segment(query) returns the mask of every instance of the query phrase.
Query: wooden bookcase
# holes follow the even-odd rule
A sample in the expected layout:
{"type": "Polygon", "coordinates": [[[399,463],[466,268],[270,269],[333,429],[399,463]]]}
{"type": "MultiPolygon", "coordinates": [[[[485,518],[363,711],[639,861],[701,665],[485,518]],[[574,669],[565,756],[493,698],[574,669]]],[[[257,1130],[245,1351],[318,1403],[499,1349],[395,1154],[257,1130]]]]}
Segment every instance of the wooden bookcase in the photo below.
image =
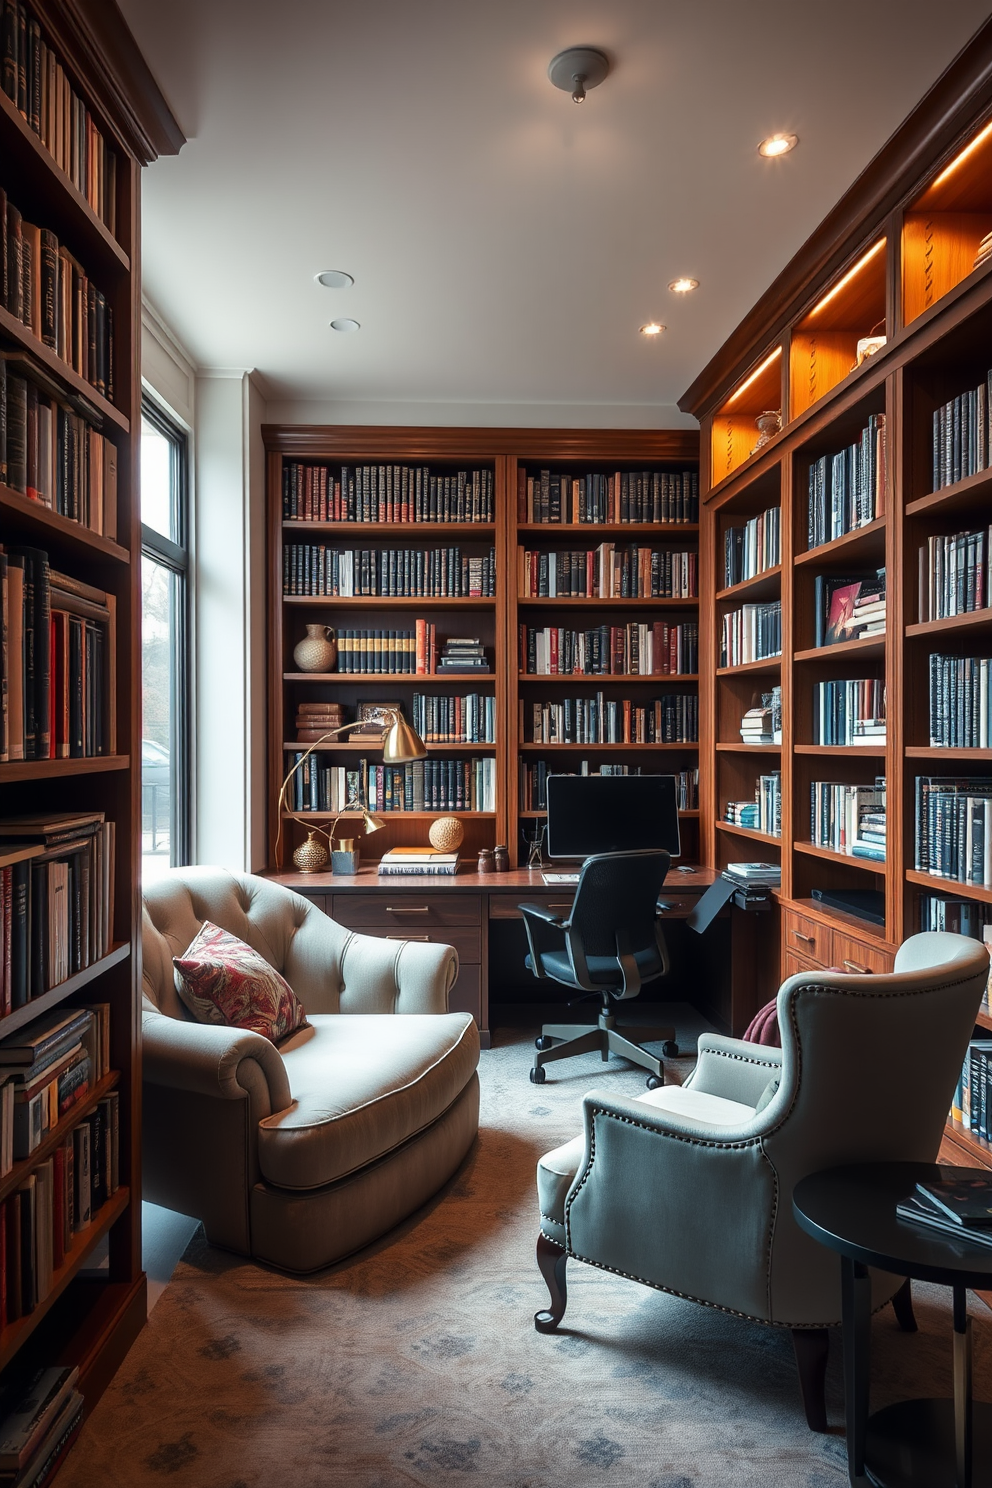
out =
{"type": "Polygon", "coordinates": [[[110,439],[117,450],[116,521],[108,537],[0,483],[0,534],[5,548],[28,546],[47,552],[52,567],[105,593],[113,615],[105,681],[114,694],[109,752],[96,757],[0,761],[0,817],[27,813],[101,811],[117,825],[111,950],[99,960],[0,1020],[0,1040],[15,1034],[43,1013],[79,1002],[110,1004],[111,1070],[25,1161],[0,1181],[0,1199],[5,1199],[112,1088],[120,1093],[120,1188],[75,1238],[47,1294],[32,1311],[0,1330],[0,1385],[24,1379],[31,1368],[58,1363],[77,1363],[88,1409],[94,1403],[145,1321],[146,1301],[140,1242],[140,524],[138,489],[140,429],[139,282],[140,170],[160,153],[175,153],[184,141],[115,6],[84,0],[30,0],[29,11],[116,160],[113,203],[99,215],[7,95],[0,91],[0,184],[26,220],[53,231],[106,297],[113,314],[114,381],[112,398],[103,395],[10,312],[0,307],[0,345],[47,395],[68,399],[87,425],[110,439]]]}
{"type": "MultiPolygon", "coordinates": [[[[536,676],[520,671],[518,626],[582,628],[698,618],[698,599],[525,598],[518,591],[518,547],[543,553],[596,549],[603,542],[682,551],[698,551],[698,523],[528,523],[518,519],[518,473],[611,477],[642,470],[670,473],[698,467],[698,438],[691,432],[265,426],[263,433],[268,454],[270,558],[270,859],[274,868],[285,868],[302,837],[299,824],[277,818],[278,791],[296,745],[296,709],[303,700],[340,702],[348,722],[361,701],[399,701],[410,720],[414,693],[449,695],[477,691],[495,698],[496,738],[492,745],[429,744],[431,757],[458,758],[486,755],[495,759],[495,811],[458,813],[466,826],[462,856],[471,866],[480,847],[506,843],[513,867],[526,858],[526,839],[543,813],[521,808],[521,770],[539,757],[565,771],[616,763],[665,773],[697,768],[698,744],[534,744],[529,726],[520,727],[535,702],[596,695],[642,706],[667,693],[696,692],[696,676],[536,676]],[[492,471],[495,499],[493,523],[378,523],[287,521],[283,514],[284,466],[295,463],[353,467],[364,465],[423,465],[438,475],[482,468],[492,471]],[[336,548],[459,545],[471,554],[496,548],[496,594],[483,599],[287,597],[283,592],[283,554],[286,544],[310,541],[336,548]],[[492,663],[489,674],[404,675],[304,674],[295,670],[292,654],[308,623],[412,629],[418,617],[436,625],[438,638],[478,634],[492,663]]],[[[362,862],[374,862],[391,846],[425,843],[431,821],[443,811],[385,813],[386,828],[361,841],[362,862]]],[[[320,750],[329,763],[346,766],[359,757],[382,760],[379,750],[345,739],[320,750]]],[[[698,861],[698,807],[684,812],[684,858],[698,861]]]]}
{"type": "MultiPolygon", "coordinates": [[[[703,860],[718,867],[743,855],[782,862],[780,973],[829,964],[864,971],[890,968],[896,947],[920,927],[924,894],[992,904],[992,888],[915,870],[916,779],[924,775],[992,776],[992,750],[931,746],[929,656],[992,657],[992,607],[935,620],[920,617],[920,551],[930,539],[988,527],[992,510],[992,472],[985,469],[934,490],[933,419],[935,409],[986,380],[992,360],[992,259],[974,265],[980,241],[992,228],[992,24],[985,25],[698,378],[679,405],[700,417],[703,449],[701,547],[711,557],[702,567],[701,734],[714,745],[701,753],[706,809],[701,825],[703,860]],[[811,548],[808,529],[811,465],[853,443],[872,415],[885,415],[887,475],[884,499],[871,521],[811,548]],[[812,844],[810,822],[812,782],[824,780],[867,785],[883,774],[886,780],[886,860],[868,861],[812,844]],[[859,575],[885,566],[888,610],[884,635],[817,646],[814,609],[817,576],[859,575]],[[883,679],[888,727],[885,738],[847,746],[816,744],[813,714],[815,685],[847,678],[883,679]],[[773,504],[782,505],[782,568],[721,592],[724,529],[773,504]],[[732,669],[719,666],[720,617],[745,600],[782,600],[782,657],[732,669]],[[782,769],[782,838],[743,831],[720,820],[725,801],[749,795],[760,772],[782,769]],[[754,691],[775,681],[783,688],[782,746],[749,747],[739,743],[739,720],[754,691]],[[884,925],[832,909],[813,897],[813,890],[880,890],[884,904],[884,925]],[[747,416],[771,395],[780,369],[784,428],[756,453],[747,416]],[[888,337],[883,348],[856,366],[856,340],[881,331],[888,337]]],[[[949,1123],[944,1153],[949,1161],[992,1164],[992,1152],[982,1140],[949,1123]]],[[[992,1017],[983,1011],[979,1024],[992,1031],[992,1017]]]]}

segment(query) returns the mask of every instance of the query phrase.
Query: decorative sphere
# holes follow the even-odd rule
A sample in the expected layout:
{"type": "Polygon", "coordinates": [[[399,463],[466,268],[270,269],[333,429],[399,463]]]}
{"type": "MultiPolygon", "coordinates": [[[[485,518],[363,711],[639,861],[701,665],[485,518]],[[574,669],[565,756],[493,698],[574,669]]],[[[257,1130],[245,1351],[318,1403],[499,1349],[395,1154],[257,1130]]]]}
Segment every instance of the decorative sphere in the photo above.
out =
{"type": "Polygon", "coordinates": [[[428,833],[430,843],[435,849],[441,852],[453,852],[460,846],[464,838],[464,829],[461,821],[457,817],[445,816],[437,819],[432,823],[428,833]]]}
{"type": "Polygon", "coordinates": [[[293,862],[296,868],[301,872],[309,873],[318,872],[327,865],[329,858],[327,850],[312,832],[308,834],[307,841],[299,846],[293,853],[293,862]]]}

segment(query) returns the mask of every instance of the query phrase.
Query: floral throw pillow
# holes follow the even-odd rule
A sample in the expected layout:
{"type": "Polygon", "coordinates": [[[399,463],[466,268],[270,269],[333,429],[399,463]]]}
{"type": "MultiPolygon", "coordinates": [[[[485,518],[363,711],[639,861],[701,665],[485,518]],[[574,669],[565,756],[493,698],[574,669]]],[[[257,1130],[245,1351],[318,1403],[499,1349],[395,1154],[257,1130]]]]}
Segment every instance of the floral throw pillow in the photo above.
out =
{"type": "Polygon", "coordinates": [[[289,984],[261,955],[238,937],[206,920],[183,956],[173,958],[178,995],[197,1021],[242,1028],[256,1032],[276,1043],[307,1024],[305,1011],[289,984]]]}

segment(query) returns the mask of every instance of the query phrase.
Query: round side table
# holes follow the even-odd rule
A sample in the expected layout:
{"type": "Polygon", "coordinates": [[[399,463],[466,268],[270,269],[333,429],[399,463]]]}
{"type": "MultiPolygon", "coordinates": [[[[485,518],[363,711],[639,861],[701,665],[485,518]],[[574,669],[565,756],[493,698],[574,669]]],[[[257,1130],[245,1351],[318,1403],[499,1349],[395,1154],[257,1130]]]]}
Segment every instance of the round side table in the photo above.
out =
{"type": "MultiPolygon", "coordinates": [[[[967,1288],[988,1289],[992,1284],[992,1249],[919,1226],[896,1216],[895,1204],[913,1193],[916,1183],[946,1176],[947,1170],[935,1164],[877,1163],[836,1168],[806,1177],[795,1186],[793,1216],[804,1232],[841,1255],[842,1279],[845,1406],[850,1482],[858,1488],[869,1483],[880,1488],[971,1488],[992,1483],[992,1406],[972,1401],[971,1326],[966,1303],[967,1288]],[[904,1401],[868,1415],[871,1296],[870,1268],[953,1287],[953,1398],[904,1401]]],[[[991,1176],[986,1170],[960,1169],[960,1176],[991,1176]]]]}

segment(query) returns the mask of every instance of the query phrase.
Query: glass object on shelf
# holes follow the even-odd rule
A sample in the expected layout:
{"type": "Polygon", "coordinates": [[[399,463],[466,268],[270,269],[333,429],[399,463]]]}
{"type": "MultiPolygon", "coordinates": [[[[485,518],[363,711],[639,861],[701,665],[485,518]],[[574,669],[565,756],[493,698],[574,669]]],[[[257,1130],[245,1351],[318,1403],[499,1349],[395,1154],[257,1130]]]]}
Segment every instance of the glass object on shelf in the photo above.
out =
{"type": "Polygon", "coordinates": [[[782,423],[781,409],[763,411],[754,420],[759,432],[759,436],[752,453],[756,452],[765,446],[775,435],[781,431],[782,423]]]}

